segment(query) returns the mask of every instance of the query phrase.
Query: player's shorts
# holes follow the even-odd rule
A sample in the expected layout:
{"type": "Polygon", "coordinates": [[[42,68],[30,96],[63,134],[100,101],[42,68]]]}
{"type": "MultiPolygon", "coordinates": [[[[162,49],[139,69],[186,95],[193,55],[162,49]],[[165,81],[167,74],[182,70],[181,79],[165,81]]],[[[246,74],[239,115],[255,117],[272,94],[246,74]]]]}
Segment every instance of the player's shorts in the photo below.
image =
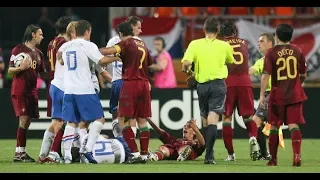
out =
{"type": "Polygon", "coordinates": [[[279,126],[283,125],[283,122],[285,125],[292,124],[305,124],[305,120],[303,114],[303,107],[302,102],[297,103],[288,105],[276,105],[269,101],[268,108],[268,123],[275,126],[279,126]]]}
{"type": "MultiPolygon", "coordinates": [[[[168,160],[177,160],[177,159],[179,155],[179,150],[188,145],[182,144],[178,145],[166,144],[161,145],[164,146],[169,150],[169,157],[165,159],[168,160]]],[[[196,152],[192,149],[192,152],[191,153],[187,159],[188,160],[193,160],[197,158],[196,152]]]]}
{"type": "Polygon", "coordinates": [[[120,94],[123,83],[123,80],[121,79],[117,80],[116,80],[112,82],[111,90],[110,94],[110,98],[109,105],[110,109],[109,111],[111,114],[117,111],[118,107],[120,94]]]}
{"type": "Polygon", "coordinates": [[[64,95],[62,112],[63,116],[63,120],[66,121],[75,123],[79,123],[80,120],[92,122],[103,117],[104,117],[103,109],[99,98],[97,94],[86,94],[82,95],[78,94],[66,94],[64,95]]]}
{"type": "Polygon", "coordinates": [[[52,113],[52,99],[50,93],[51,82],[50,81],[47,85],[48,87],[46,88],[47,96],[47,117],[51,117],[52,113]]]}
{"type": "Polygon", "coordinates": [[[39,117],[38,98],[38,96],[35,92],[35,94],[27,96],[21,95],[11,95],[12,102],[16,117],[23,116],[29,116],[30,118],[34,118],[38,119],[39,117]]]}
{"type": "Polygon", "coordinates": [[[51,115],[52,119],[62,119],[62,113],[63,103],[64,93],[63,91],[52,84],[51,84],[49,92],[52,100],[52,111],[51,109],[52,114],[51,115]]]}
{"type": "Polygon", "coordinates": [[[269,93],[271,92],[265,92],[265,107],[264,109],[260,107],[260,103],[259,105],[257,109],[256,108],[255,116],[259,117],[261,120],[266,121],[267,119],[268,105],[269,93]]]}
{"type": "Polygon", "coordinates": [[[151,117],[151,98],[148,81],[138,80],[134,80],[130,81],[124,81],[121,91],[119,101],[119,111],[118,109],[119,116],[123,117],[138,118],[144,118],[151,117]]]}
{"type": "Polygon", "coordinates": [[[200,113],[202,117],[207,117],[208,113],[211,111],[218,113],[223,113],[224,111],[224,105],[226,97],[226,87],[225,80],[221,79],[223,80],[215,80],[209,81],[205,83],[198,83],[197,85],[197,89],[198,99],[199,103],[200,113]]]}
{"type": "Polygon", "coordinates": [[[225,104],[225,110],[224,115],[228,116],[232,115],[235,108],[236,107],[237,107],[239,116],[250,116],[254,114],[254,99],[252,87],[238,86],[234,86],[232,87],[228,87],[227,90],[227,94],[225,104]]]}

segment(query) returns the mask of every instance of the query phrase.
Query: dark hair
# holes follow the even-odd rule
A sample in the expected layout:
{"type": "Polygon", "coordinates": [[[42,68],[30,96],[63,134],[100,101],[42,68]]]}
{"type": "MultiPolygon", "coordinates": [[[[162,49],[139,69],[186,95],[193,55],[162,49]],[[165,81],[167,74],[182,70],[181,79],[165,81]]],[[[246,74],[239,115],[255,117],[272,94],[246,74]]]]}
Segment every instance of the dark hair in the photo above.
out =
{"type": "Polygon", "coordinates": [[[204,27],[205,31],[208,33],[217,33],[219,32],[219,28],[220,24],[219,20],[213,17],[209,17],[205,20],[204,27]]]}
{"type": "Polygon", "coordinates": [[[39,29],[41,29],[40,27],[32,24],[30,26],[29,24],[25,30],[22,41],[24,42],[22,43],[31,41],[33,37],[32,38],[32,33],[36,33],[39,29]]]}
{"type": "Polygon", "coordinates": [[[267,40],[272,42],[272,46],[276,45],[275,44],[275,42],[274,35],[270,33],[264,33],[260,35],[260,37],[265,36],[266,36],[267,40]]]}
{"type": "Polygon", "coordinates": [[[237,31],[237,29],[235,25],[233,25],[235,24],[229,21],[228,21],[224,23],[223,23],[220,28],[220,32],[222,36],[229,36],[236,35],[237,31]]]}
{"type": "Polygon", "coordinates": [[[72,20],[71,17],[66,16],[62,16],[64,17],[60,17],[56,22],[55,25],[55,29],[57,34],[62,34],[66,33],[66,29],[68,25],[72,20]]]}
{"type": "Polygon", "coordinates": [[[153,40],[156,41],[162,41],[162,47],[163,49],[167,46],[166,45],[164,38],[163,38],[159,36],[158,36],[153,40]]]}
{"type": "Polygon", "coordinates": [[[129,24],[134,26],[137,25],[137,24],[139,20],[142,24],[143,20],[142,19],[136,16],[129,16],[126,20],[126,22],[130,23],[129,24]]]}
{"type": "Polygon", "coordinates": [[[133,29],[130,23],[125,21],[126,22],[121,22],[117,27],[119,31],[120,34],[121,32],[123,36],[134,36],[133,31],[133,29]]]}
{"type": "Polygon", "coordinates": [[[284,24],[279,24],[276,29],[276,34],[279,40],[283,42],[289,42],[291,40],[293,32],[293,28],[288,24],[282,23],[284,24]]]}
{"type": "Polygon", "coordinates": [[[90,23],[88,21],[84,20],[81,20],[77,21],[77,22],[75,26],[76,35],[77,37],[80,36],[84,36],[85,32],[91,29],[92,27],[90,23]]]}

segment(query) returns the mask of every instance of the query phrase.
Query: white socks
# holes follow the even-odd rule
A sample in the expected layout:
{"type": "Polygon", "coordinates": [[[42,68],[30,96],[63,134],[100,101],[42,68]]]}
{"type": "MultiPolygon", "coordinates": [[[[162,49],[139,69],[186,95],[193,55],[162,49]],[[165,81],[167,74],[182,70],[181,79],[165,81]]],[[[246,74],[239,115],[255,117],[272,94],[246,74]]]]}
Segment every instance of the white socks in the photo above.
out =
{"type": "Polygon", "coordinates": [[[81,145],[82,145],[84,137],[88,134],[87,130],[85,127],[84,129],[80,129],[79,132],[80,139],[81,145]]]}
{"type": "Polygon", "coordinates": [[[119,124],[118,119],[114,119],[112,122],[112,130],[114,137],[117,137],[122,136],[122,131],[119,124]]]}
{"type": "Polygon", "coordinates": [[[51,132],[47,129],[44,134],[43,138],[40,152],[39,156],[40,158],[44,158],[48,156],[49,152],[55,136],[54,133],[51,132]]]}
{"type": "Polygon", "coordinates": [[[86,149],[88,152],[92,152],[92,150],[100,134],[103,127],[103,123],[102,123],[98,121],[94,121],[90,127],[90,129],[88,135],[88,141],[86,145],[86,149]]]}
{"type": "Polygon", "coordinates": [[[73,145],[75,147],[80,148],[81,144],[80,138],[81,140],[79,133],[80,135],[79,131],[80,133],[80,128],[78,127],[74,129],[76,130],[75,131],[73,145]]]}
{"type": "Polygon", "coordinates": [[[67,125],[66,125],[63,136],[62,141],[63,139],[63,143],[64,153],[65,158],[70,158],[68,159],[72,160],[71,149],[72,145],[74,140],[75,128],[71,127],[73,126],[67,125]]]}

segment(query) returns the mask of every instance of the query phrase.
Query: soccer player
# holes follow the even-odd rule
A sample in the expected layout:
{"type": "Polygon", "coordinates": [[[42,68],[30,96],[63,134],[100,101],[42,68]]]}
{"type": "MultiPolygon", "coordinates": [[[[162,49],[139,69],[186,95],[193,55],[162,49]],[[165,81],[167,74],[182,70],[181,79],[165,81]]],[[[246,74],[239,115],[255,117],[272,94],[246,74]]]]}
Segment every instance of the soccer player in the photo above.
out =
{"type": "Polygon", "coordinates": [[[225,161],[235,161],[236,159],[232,141],[233,137],[233,130],[231,126],[232,121],[232,117],[235,107],[237,107],[239,116],[242,116],[248,132],[249,134],[250,153],[250,157],[254,160],[258,159],[259,153],[259,146],[256,138],[257,136],[257,126],[252,119],[254,112],[254,100],[252,86],[250,78],[248,71],[249,67],[248,66],[248,45],[246,41],[240,38],[236,37],[236,29],[235,25],[231,22],[226,22],[221,25],[220,32],[224,40],[230,44],[233,50],[234,63],[228,65],[228,78],[226,79],[227,91],[226,99],[225,104],[225,111],[222,117],[223,122],[222,129],[222,135],[225,146],[227,150],[228,154],[225,161]]]}
{"type": "Polygon", "coordinates": [[[8,72],[9,75],[13,75],[13,79],[11,89],[11,93],[12,103],[16,116],[19,120],[19,126],[17,130],[17,141],[16,146],[15,155],[13,159],[14,162],[35,162],[35,160],[29,156],[26,152],[26,134],[30,124],[32,118],[37,119],[39,118],[38,100],[38,91],[36,87],[38,75],[45,76],[45,69],[43,57],[42,52],[35,47],[40,44],[43,39],[43,33],[40,27],[33,25],[29,25],[25,30],[22,43],[14,47],[11,53],[11,55],[8,72]],[[22,52],[27,53],[31,59],[26,59],[21,63],[19,67],[15,67],[14,60],[17,55],[22,52]]]}
{"type": "MultiPolygon", "coordinates": [[[[267,105],[265,108],[261,108],[259,105],[253,117],[253,121],[255,121],[257,125],[258,129],[257,137],[257,141],[260,147],[259,160],[270,160],[270,155],[267,149],[266,137],[264,133],[263,134],[264,123],[266,123],[267,119],[267,105]]],[[[260,53],[264,55],[268,49],[272,48],[273,47],[275,42],[274,37],[272,34],[268,33],[264,33],[260,35],[258,42],[258,46],[260,53]]],[[[256,61],[254,65],[249,68],[249,74],[251,75],[258,76],[262,75],[264,64],[264,58],[266,57],[263,57],[256,61]]],[[[265,95],[266,101],[268,100],[270,91],[271,89],[271,79],[269,79],[268,86],[265,95]]]]}
{"type": "Polygon", "coordinates": [[[204,128],[204,135],[206,143],[206,151],[204,163],[207,164],[215,164],[213,149],[217,134],[217,124],[219,120],[219,115],[224,112],[224,106],[227,88],[226,87],[225,80],[228,75],[226,64],[233,63],[232,47],[227,43],[216,38],[219,33],[220,22],[212,17],[208,17],[205,22],[203,27],[205,35],[205,38],[194,40],[190,43],[186,51],[182,60],[182,70],[188,74],[192,71],[190,69],[193,62],[195,66],[194,77],[197,83],[197,92],[199,100],[199,107],[204,128]]]}
{"type": "Polygon", "coordinates": [[[183,132],[183,139],[178,139],[172,136],[167,132],[161,129],[156,125],[154,123],[149,117],[147,119],[149,123],[157,134],[159,135],[159,139],[163,142],[163,145],[160,145],[154,153],[150,153],[149,158],[154,161],[167,160],[176,160],[178,161],[193,160],[202,155],[205,150],[205,142],[204,138],[201,133],[196,124],[196,121],[193,119],[189,121],[184,125],[183,132]]]}
{"type": "MultiPolygon", "coordinates": [[[[103,109],[99,98],[95,91],[93,81],[92,83],[89,61],[93,61],[97,64],[106,64],[120,59],[117,57],[108,57],[104,56],[100,53],[98,48],[94,43],[90,42],[91,31],[92,27],[90,23],[84,20],[80,20],[75,24],[76,39],[71,41],[63,52],[60,60],[60,64],[64,64],[64,89],[65,87],[63,102],[63,106],[62,110],[63,120],[67,121],[68,123],[65,128],[64,135],[64,147],[66,147],[66,143],[70,144],[70,150],[74,139],[75,129],[80,120],[81,120],[87,123],[93,122],[90,129],[88,137],[88,141],[85,147],[80,149],[80,153],[91,163],[96,164],[97,162],[94,158],[92,152],[93,147],[103,127],[105,121],[103,113],[103,109]]],[[[71,153],[69,154],[65,154],[65,162],[71,163],[72,159],[71,153]]]]}
{"type": "Polygon", "coordinates": [[[52,40],[50,42],[48,46],[48,56],[50,64],[50,82],[48,88],[50,93],[47,97],[47,104],[48,102],[47,111],[47,115],[51,117],[52,121],[50,125],[44,134],[40,152],[38,161],[43,164],[51,159],[46,157],[49,155],[50,147],[52,152],[57,152],[61,155],[61,141],[63,133],[61,130],[63,124],[62,117],[62,101],[64,88],[63,87],[63,68],[56,60],[56,55],[60,47],[66,42],[67,42],[68,38],[66,33],[67,27],[71,21],[71,18],[66,16],[58,19],[55,25],[56,32],[58,35],[52,40]],[[57,65],[57,71],[54,70],[57,65]],[[56,139],[54,144],[54,139],[56,139]]]}
{"type": "Polygon", "coordinates": [[[303,89],[302,84],[306,78],[306,72],[307,66],[304,55],[298,47],[290,44],[293,32],[293,28],[287,24],[281,24],[276,27],[275,39],[277,45],[267,51],[264,62],[264,73],[261,80],[260,101],[261,106],[265,108],[265,94],[270,76],[272,85],[268,105],[268,121],[271,125],[271,128],[269,138],[269,148],[271,155],[271,160],[266,164],[269,166],[277,166],[277,155],[279,139],[278,130],[283,123],[287,124],[291,133],[293,156],[293,166],[301,166],[301,147],[302,135],[298,124],[305,124],[305,120],[303,114],[302,104],[307,98],[303,89]]]}
{"type": "MultiPolygon", "coordinates": [[[[124,127],[123,126],[123,118],[120,117],[118,118],[118,109],[118,105],[121,88],[123,84],[122,75],[122,67],[123,65],[121,61],[117,61],[112,64],[113,68],[112,84],[110,98],[110,109],[109,111],[112,115],[113,120],[112,124],[114,136],[118,136],[121,131],[119,130],[124,127]],[[120,119],[120,123],[119,125],[119,123],[118,119],[120,119]],[[119,128],[120,125],[121,124],[121,128],[119,128]]],[[[138,36],[142,32],[141,28],[141,24],[143,20],[136,16],[129,16],[125,21],[132,25],[133,30],[134,38],[141,40],[138,36]]],[[[115,45],[120,42],[118,27],[116,27],[116,29],[118,36],[111,38],[108,42],[106,47],[111,47],[115,45]]],[[[134,118],[130,123],[133,133],[134,131],[134,135],[136,138],[137,130],[136,125],[136,121],[134,118]]],[[[135,155],[139,155],[138,153],[134,153],[135,155]]]]}
{"type": "Polygon", "coordinates": [[[119,29],[121,41],[115,46],[108,48],[101,48],[100,50],[103,54],[107,55],[119,53],[123,63],[122,72],[123,85],[121,89],[119,101],[119,116],[125,118],[125,126],[122,131],[124,137],[132,153],[138,152],[139,150],[135,141],[134,134],[130,126],[130,121],[133,119],[137,119],[140,132],[140,147],[141,149],[140,154],[144,163],[147,162],[148,148],[149,144],[150,134],[147,124],[146,118],[151,116],[151,102],[150,89],[148,75],[148,68],[152,63],[152,59],[145,43],[138,39],[134,38],[133,29],[130,23],[124,22],[119,25],[119,29]]]}

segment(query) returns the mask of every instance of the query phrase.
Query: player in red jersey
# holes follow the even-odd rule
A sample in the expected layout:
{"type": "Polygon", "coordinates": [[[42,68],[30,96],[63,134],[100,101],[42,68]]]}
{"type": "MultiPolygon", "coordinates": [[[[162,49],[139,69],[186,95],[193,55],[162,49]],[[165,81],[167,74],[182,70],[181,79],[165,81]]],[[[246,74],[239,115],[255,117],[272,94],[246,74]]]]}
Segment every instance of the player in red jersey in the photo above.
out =
{"type": "Polygon", "coordinates": [[[230,22],[225,22],[227,23],[222,24],[220,30],[223,39],[229,43],[233,47],[234,53],[234,64],[227,64],[229,73],[226,80],[227,90],[227,94],[225,104],[225,111],[223,115],[223,122],[222,135],[228,154],[226,161],[234,161],[236,160],[232,142],[233,134],[233,130],[231,126],[233,112],[236,107],[240,116],[242,116],[248,131],[249,135],[250,155],[253,160],[257,159],[259,155],[259,146],[256,139],[257,135],[257,125],[252,119],[254,112],[254,106],[253,102],[254,100],[252,86],[249,74],[248,73],[249,66],[248,65],[248,45],[246,41],[240,38],[236,37],[236,28],[234,24],[230,22]]]}
{"type": "Polygon", "coordinates": [[[155,152],[149,154],[149,159],[154,161],[167,160],[176,160],[178,161],[193,160],[202,155],[205,150],[205,141],[203,136],[198,128],[194,119],[191,120],[186,123],[183,129],[183,139],[178,139],[172,136],[167,132],[161,129],[156,125],[154,123],[149,117],[147,120],[153,129],[160,137],[159,137],[163,144],[159,146],[155,152]]]}
{"type": "Polygon", "coordinates": [[[54,78],[55,69],[56,61],[56,55],[59,49],[68,39],[66,32],[68,24],[73,20],[69,17],[65,16],[60,18],[59,18],[55,24],[55,27],[57,35],[54,39],[50,41],[47,52],[49,60],[50,65],[50,69],[49,71],[50,77],[47,90],[48,88],[47,103],[48,103],[47,110],[47,116],[52,117],[52,121],[50,125],[44,134],[40,152],[39,157],[39,163],[43,163],[50,160],[50,158],[47,158],[51,146],[51,151],[57,152],[61,155],[61,140],[64,132],[60,130],[63,124],[61,117],[53,117],[57,115],[51,113],[52,105],[52,101],[51,97],[49,93],[51,82],[54,78]]]}
{"type": "Polygon", "coordinates": [[[35,47],[40,44],[43,38],[43,33],[40,27],[33,25],[29,25],[26,29],[24,33],[23,39],[23,43],[18,45],[14,47],[11,53],[10,66],[8,70],[8,74],[13,75],[13,79],[11,89],[11,95],[13,107],[16,115],[19,119],[19,126],[17,132],[17,142],[16,146],[15,155],[13,159],[14,162],[35,162],[35,160],[29,156],[26,152],[26,134],[32,118],[36,119],[39,118],[38,99],[38,92],[36,86],[39,73],[45,79],[47,79],[46,74],[42,52],[35,47]],[[27,62],[25,61],[21,63],[20,67],[15,67],[14,62],[15,56],[22,52],[29,54],[31,58],[27,62]]]}
{"type": "Polygon", "coordinates": [[[269,98],[268,109],[268,123],[271,123],[271,128],[269,138],[269,148],[271,155],[271,160],[266,164],[269,166],[277,166],[277,153],[279,140],[278,133],[278,129],[283,123],[287,124],[291,133],[293,156],[293,166],[301,166],[301,147],[302,135],[298,124],[305,124],[305,120],[303,114],[302,104],[307,98],[303,89],[302,84],[306,78],[306,74],[307,66],[304,55],[298,47],[290,44],[293,32],[293,28],[287,24],[281,24],[276,28],[275,39],[277,45],[267,51],[264,62],[264,73],[261,80],[260,102],[263,108],[265,105],[265,98],[264,96],[270,76],[271,76],[271,82],[272,86],[269,98]]]}
{"type": "Polygon", "coordinates": [[[146,118],[151,116],[151,100],[148,73],[148,68],[152,63],[152,59],[149,53],[149,50],[144,42],[134,37],[133,30],[131,24],[127,22],[119,23],[119,29],[121,41],[115,46],[108,48],[100,48],[102,54],[107,55],[119,53],[123,63],[122,74],[122,78],[124,82],[121,91],[119,101],[119,116],[125,118],[125,126],[122,131],[124,137],[132,153],[138,152],[138,148],[134,138],[134,134],[130,126],[130,119],[137,119],[138,125],[140,132],[141,157],[144,164],[147,160],[148,148],[149,144],[150,134],[147,124],[146,118]]]}

